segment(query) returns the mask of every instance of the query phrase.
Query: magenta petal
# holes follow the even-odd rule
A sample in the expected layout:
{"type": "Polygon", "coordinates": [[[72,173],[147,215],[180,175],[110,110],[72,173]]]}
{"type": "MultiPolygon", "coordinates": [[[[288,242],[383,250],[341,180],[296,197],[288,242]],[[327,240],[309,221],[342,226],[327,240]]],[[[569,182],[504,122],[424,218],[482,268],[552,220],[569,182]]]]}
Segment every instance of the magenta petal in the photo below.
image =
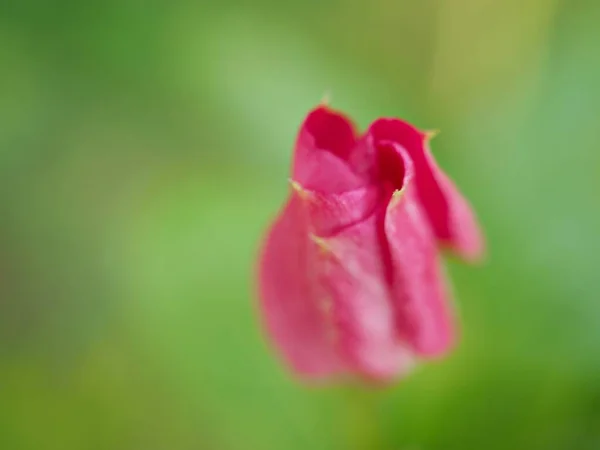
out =
{"type": "Polygon", "coordinates": [[[381,256],[381,243],[378,225],[380,214],[373,214],[368,219],[345,229],[329,239],[314,237],[315,241],[321,249],[320,259],[319,282],[328,296],[331,317],[334,325],[336,343],[349,369],[365,378],[380,381],[388,381],[408,371],[412,366],[412,352],[398,336],[393,304],[381,256]]]}
{"type": "Polygon", "coordinates": [[[455,339],[449,294],[438,257],[438,252],[433,234],[425,216],[414,195],[412,187],[408,184],[394,195],[388,207],[386,215],[384,229],[389,248],[389,259],[392,282],[392,294],[399,334],[417,354],[427,357],[441,355],[448,351],[453,344],[455,339]]]}
{"type": "Polygon", "coordinates": [[[421,356],[435,356],[445,353],[454,342],[453,320],[450,309],[445,279],[441,270],[436,241],[433,231],[419,202],[415,190],[414,164],[405,149],[396,144],[388,143],[377,147],[383,167],[383,173],[395,189],[387,205],[382,232],[382,240],[385,251],[382,258],[389,283],[399,336],[408,343],[411,349],[421,356]],[[402,179],[394,178],[395,174],[403,173],[402,179]]]}
{"type": "Polygon", "coordinates": [[[465,259],[474,260],[481,256],[483,249],[483,239],[478,224],[469,204],[446,174],[439,168],[429,149],[427,141],[427,134],[420,131],[411,125],[398,119],[379,119],[371,125],[369,132],[376,143],[392,142],[404,147],[414,163],[416,190],[420,201],[432,226],[438,240],[449,247],[465,259]]]}
{"type": "Polygon", "coordinates": [[[326,194],[337,194],[371,184],[375,181],[371,172],[374,163],[373,154],[369,153],[371,149],[364,140],[357,140],[355,128],[352,122],[344,116],[325,107],[319,107],[311,112],[305,120],[300,130],[296,143],[292,174],[292,178],[307,189],[326,194]]]}
{"type": "Polygon", "coordinates": [[[333,195],[324,195],[319,192],[311,191],[305,188],[297,182],[291,181],[292,187],[303,201],[307,212],[311,232],[319,236],[325,237],[330,236],[349,226],[353,225],[372,215],[378,206],[382,196],[382,188],[375,184],[333,195]]]}
{"type": "Polygon", "coordinates": [[[293,194],[289,202],[269,233],[266,240],[259,264],[259,286],[262,309],[266,328],[273,342],[296,373],[309,377],[322,377],[338,372],[342,369],[342,364],[332,343],[330,325],[325,321],[322,309],[319,305],[322,296],[318,286],[315,282],[316,269],[314,262],[317,249],[309,236],[307,215],[305,205],[297,194],[293,194]]]}

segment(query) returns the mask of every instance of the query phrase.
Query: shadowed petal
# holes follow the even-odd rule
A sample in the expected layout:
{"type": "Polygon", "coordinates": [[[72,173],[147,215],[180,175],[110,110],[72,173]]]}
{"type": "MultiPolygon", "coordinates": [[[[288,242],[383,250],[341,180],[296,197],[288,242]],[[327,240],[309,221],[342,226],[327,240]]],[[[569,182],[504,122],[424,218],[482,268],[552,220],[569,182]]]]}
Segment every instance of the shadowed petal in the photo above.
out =
{"type": "Polygon", "coordinates": [[[368,379],[379,381],[388,381],[405,373],[412,367],[412,353],[398,336],[390,290],[384,274],[378,226],[382,214],[372,214],[369,218],[345,229],[329,239],[314,238],[321,249],[320,260],[319,281],[329,295],[331,320],[334,324],[336,344],[348,367],[353,371],[368,379]]]}
{"type": "Polygon", "coordinates": [[[405,175],[402,189],[393,194],[387,208],[383,230],[388,252],[383,259],[387,263],[386,271],[390,280],[392,301],[395,310],[396,324],[400,335],[416,353],[422,356],[436,356],[447,352],[454,342],[454,327],[446,281],[441,269],[436,242],[430,225],[417,199],[414,188],[413,166],[406,152],[401,147],[388,145],[380,150],[388,154],[388,164],[392,162],[390,156],[395,154],[396,158],[404,160],[396,164],[403,166],[405,175]]]}
{"type": "Polygon", "coordinates": [[[371,184],[375,181],[371,172],[374,157],[365,141],[357,139],[355,128],[352,122],[341,114],[325,107],[319,107],[311,112],[305,120],[300,130],[295,147],[292,178],[307,189],[326,194],[341,193],[371,184]]]}
{"type": "Polygon", "coordinates": [[[316,282],[316,268],[314,262],[317,248],[309,237],[306,209],[302,199],[295,192],[279,218],[275,223],[266,239],[265,246],[259,264],[259,286],[262,309],[266,327],[272,340],[296,373],[310,377],[322,377],[341,371],[342,364],[332,344],[330,326],[324,319],[323,312],[319,305],[322,295],[316,282]]]}
{"type": "Polygon", "coordinates": [[[382,198],[382,188],[377,185],[366,186],[338,194],[324,195],[322,193],[308,190],[296,181],[291,181],[292,188],[303,202],[307,210],[310,231],[319,236],[326,237],[337,233],[345,228],[363,220],[374,213],[382,198]]]}
{"type": "Polygon", "coordinates": [[[420,131],[411,125],[398,119],[379,119],[370,126],[369,133],[376,143],[390,141],[402,146],[408,153],[414,163],[415,173],[416,192],[438,240],[447,245],[454,251],[465,259],[474,260],[480,257],[483,251],[483,240],[479,227],[469,204],[446,174],[439,168],[430,152],[427,141],[427,134],[420,131]]]}

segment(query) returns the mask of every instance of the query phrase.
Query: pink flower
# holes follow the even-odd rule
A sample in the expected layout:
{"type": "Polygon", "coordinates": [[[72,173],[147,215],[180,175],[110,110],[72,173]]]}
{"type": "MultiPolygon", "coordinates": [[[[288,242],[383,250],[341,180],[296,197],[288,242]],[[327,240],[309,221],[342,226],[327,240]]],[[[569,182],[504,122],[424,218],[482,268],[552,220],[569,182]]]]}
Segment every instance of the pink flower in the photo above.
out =
{"type": "Polygon", "coordinates": [[[446,354],[455,342],[454,320],[448,290],[439,258],[441,246],[448,247],[463,258],[474,260],[482,253],[482,238],[470,207],[447,176],[439,169],[428,148],[428,134],[399,119],[380,119],[374,122],[363,136],[357,136],[353,124],[344,116],[325,107],[318,107],[309,114],[302,125],[295,148],[289,199],[266,237],[259,262],[259,286],[262,311],[266,328],[275,345],[294,372],[305,378],[317,378],[339,374],[356,374],[367,379],[389,381],[407,372],[416,357],[429,358],[446,354]]]}

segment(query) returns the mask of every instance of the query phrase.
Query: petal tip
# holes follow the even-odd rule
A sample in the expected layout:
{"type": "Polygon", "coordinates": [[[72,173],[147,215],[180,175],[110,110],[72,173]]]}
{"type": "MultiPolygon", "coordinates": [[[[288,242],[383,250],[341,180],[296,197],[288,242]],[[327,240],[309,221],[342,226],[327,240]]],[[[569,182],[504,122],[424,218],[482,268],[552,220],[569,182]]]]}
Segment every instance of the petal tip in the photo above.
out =
{"type": "Polygon", "coordinates": [[[424,143],[428,143],[432,140],[437,136],[439,135],[440,131],[441,130],[435,129],[433,130],[426,130],[422,132],[424,143]]]}
{"type": "Polygon", "coordinates": [[[297,194],[300,199],[305,200],[309,199],[312,195],[311,191],[310,191],[306,189],[298,182],[292,179],[289,179],[289,183],[291,188],[293,192],[297,194]]]}
{"type": "Polygon", "coordinates": [[[441,242],[441,247],[446,255],[471,265],[479,266],[484,264],[488,257],[487,250],[482,236],[478,235],[467,241],[448,240],[441,242]]]}
{"type": "Polygon", "coordinates": [[[329,244],[327,239],[316,235],[317,234],[311,233],[309,235],[310,240],[318,247],[319,251],[323,254],[329,254],[333,253],[331,245],[329,244]]]}
{"type": "Polygon", "coordinates": [[[389,205],[388,209],[394,209],[399,203],[403,197],[405,192],[405,188],[404,187],[400,189],[397,189],[393,192],[389,205]]]}
{"type": "Polygon", "coordinates": [[[329,108],[331,104],[331,89],[330,91],[329,89],[324,92],[318,107],[326,108],[329,108]]]}
{"type": "Polygon", "coordinates": [[[488,257],[486,248],[483,242],[483,238],[479,238],[469,246],[461,249],[457,252],[461,257],[464,261],[472,265],[483,265],[488,257]]]}

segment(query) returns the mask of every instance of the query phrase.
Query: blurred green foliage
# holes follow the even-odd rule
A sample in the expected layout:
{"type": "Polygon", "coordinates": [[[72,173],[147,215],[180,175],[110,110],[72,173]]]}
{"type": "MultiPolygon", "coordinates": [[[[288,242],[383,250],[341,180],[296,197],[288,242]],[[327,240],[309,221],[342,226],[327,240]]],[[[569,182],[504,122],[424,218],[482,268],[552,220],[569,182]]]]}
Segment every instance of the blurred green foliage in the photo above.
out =
{"type": "Polygon", "coordinates": [[[96,2],[6,0],[0,4],[0,449],[37,449],[282,449],[447,450],[511,449],[590,450],[600,448],[600,285],[597,274],[600,251],[600,26],[600,3],[596,0],[479,0],[246,2],[128,0],[96,2]],[[333,106],[349,113],[363,127],[380,115],[400,116],[422,127],[443,130],[433,143],[436,156],[475,205],[489,238],[489,259],[480,269],[449,262],[463,327],[461,346],[449,359],[425,365],[393,388],[376,390],[344,386],[314,389],[299,385],[279,363],[261,334],[253,291],[253,265],[260,237],[286,194],[288,165],[297,126],[327,90],[332,94],[333,106]]]}

